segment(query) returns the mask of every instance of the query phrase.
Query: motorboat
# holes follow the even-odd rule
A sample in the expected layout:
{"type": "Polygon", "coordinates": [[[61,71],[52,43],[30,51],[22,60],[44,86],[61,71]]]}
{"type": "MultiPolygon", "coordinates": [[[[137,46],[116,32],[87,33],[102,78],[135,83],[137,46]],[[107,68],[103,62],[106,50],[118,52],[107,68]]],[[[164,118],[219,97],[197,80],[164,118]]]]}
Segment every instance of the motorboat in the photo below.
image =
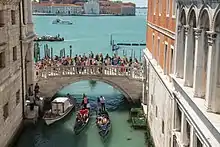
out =
{"type": "Polygon", "coordinates": [[[62,119],[67,115],[70,113],[74,106],[74,104],[72,100],[66,97],[58,97],[54,99],[51,103],[51,109],[49,111],[45,112],[45,116],[44,114],[43,119],[44,119],[46,124],[49,125],[53,124],[53,123],[62,119]]]}
{"type": "Polygon", "coordinates": [[[47,35],[39,37],[37,37],[33,40],[36,41],[46,41],[53,42],[60,41],[64,41],[64,38],[62,37],[60,37],[59,33],[57,36],[53,36],[47,35]]]}
{"type": "Polygon", "coordinates": [[[67,20],[63,20],[58,18],[58,19],[53,20],[52,23],[53,24],[59,24],[68,25],[72,25],[73,23],[71,21],[67,20]]]}

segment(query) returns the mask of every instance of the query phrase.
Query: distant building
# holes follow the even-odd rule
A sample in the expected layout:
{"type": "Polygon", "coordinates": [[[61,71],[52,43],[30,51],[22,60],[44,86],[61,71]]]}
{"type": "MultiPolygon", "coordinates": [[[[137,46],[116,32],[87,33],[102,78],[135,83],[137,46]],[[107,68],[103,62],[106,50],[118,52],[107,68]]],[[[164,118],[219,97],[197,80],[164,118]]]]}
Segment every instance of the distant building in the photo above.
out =
{"type": "Polygon", "coordinates": [[[65,15],[77,15],[82,13],[82,6],[80,6],[72,4],[61,4],[45,3],[33,3],[33,13],[46,13],[50,14],[65,15]]]}
{"type": "Polygon", "coordinates": [[[100,13],[102,14],[106,14],[121,15],[135,15],[135,4],[131,3],[123,3],[119,1],[99,1],[100,5],[100,13]]]}
{"type": "Polygon", "coordinates": [[[96,0],[89,0],[88,2],[84,3],[84,13],[87,14],[99,14],[100,13],[100,9],[99,2],[96,0]]]}
{"type": "Polygon", "coordinates": [[[125,15],[134,16],[135,14],[135,7],[131,6],[122,5],[121,8],[121,15],[125,15]]]}

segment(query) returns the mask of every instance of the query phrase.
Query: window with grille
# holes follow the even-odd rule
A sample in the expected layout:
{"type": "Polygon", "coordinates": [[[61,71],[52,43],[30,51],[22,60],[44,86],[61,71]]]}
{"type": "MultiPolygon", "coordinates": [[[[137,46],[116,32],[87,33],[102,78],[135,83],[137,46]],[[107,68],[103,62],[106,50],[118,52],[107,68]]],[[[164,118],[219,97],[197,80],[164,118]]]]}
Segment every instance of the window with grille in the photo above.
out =
{"type": "Polygon", "coordinates": [[[16,23],[16,15],[15,10],[11,10],[11,21],[12,25],[15,25],[16,23]]]}
{"type": "Polygon", "coordinates": [[[8,117],[9,115],[9,112],[8,103],[6,103],[3,107],[3,117],[5,121],[8,117]]]}
{"type": "Polygon", "coordinates": [[[4,11],[2,10],[0,10],[0,27],[4,27],[5,24],[4,19],[4,11]]]}
{"type": "Polygon", "coordinates": [[[19,89],[16,93],[16,104],[17,106],[20,102],[20,91],[19,89]]]}
{"type": "Polygon", "coordinates": [[[5,66],[5,52],[4,51],[0,53],[0,69],[4,68],[5,66]]]}
{"type": "Polygon", "coordinates": [[[17,46],[13,47],[13,61],[16,61],[17,59],[17,47],[15,47],[17,46]]]}

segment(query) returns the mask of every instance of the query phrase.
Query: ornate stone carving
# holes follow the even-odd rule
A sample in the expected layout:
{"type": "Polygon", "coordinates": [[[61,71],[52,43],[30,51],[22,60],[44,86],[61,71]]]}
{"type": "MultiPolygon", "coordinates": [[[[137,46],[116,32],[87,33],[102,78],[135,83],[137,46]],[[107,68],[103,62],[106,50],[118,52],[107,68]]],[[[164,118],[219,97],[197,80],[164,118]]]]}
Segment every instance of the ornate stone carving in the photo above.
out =
{"type": "Polygon", "coordinates": [[[182,25],[178,25],[178,33],[181,32],[183,26],[182,25]]]}
{"type": "Polygon", "coordinates": [[[217,35],[217,33],[216,32],[208,31],[207,32],[208,42],[209,46],[212,46],[215,42],[217,35]]]}
{"type": "Polygon", "coordinates": [[[197,39],[201,36],[202,30],[203,29],[195,28],[194,29],[195,38],[197,39]]]}
{"type": "Polygon", "coordinates": [[[187,35],[189,31],[189,27],[190,29],[189,25],[184,25],[185,34],[187,35]]]}

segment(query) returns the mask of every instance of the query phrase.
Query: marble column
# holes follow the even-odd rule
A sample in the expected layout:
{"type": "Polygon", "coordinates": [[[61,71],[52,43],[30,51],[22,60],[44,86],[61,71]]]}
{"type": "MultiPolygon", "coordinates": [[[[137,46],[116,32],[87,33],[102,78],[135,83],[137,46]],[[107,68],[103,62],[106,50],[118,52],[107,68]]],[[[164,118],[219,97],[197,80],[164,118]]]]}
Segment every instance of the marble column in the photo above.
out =
{"type": "Polygon", "coordinates": [[[181,25],[179,21],[180,21],[179,18],[179,11],[180,11],[179,7],[177,7],[176,16],[177,23],[176,24],[176,31],[177,29],[175,36],[175,42],[174,57],[174,75],[175,73],[176,77],[179,77],[179,71],[180,73],[179,68],[179,62],[180,62],[178,58],[179,58],[180,52],[179,54],[180,50],[178,41],[179,41],[183,40],[180,38],[180,35],[181,25]]]}
{"type": "Polygon", "coordinates": [[[205,104],[207,108],[207,111],[212,111],[213,102],[214,104],[215,102],[215,92],[216,88],[217,74],[217,64],[218,62],[215,45],[216,37],[216,33],[214,32],[207,32],[208,36],[208,53],[207,76],[207,81],[206,86],[207,84],[206,91],[206,100],[205,104]]]}
{"type": "MultiPolygon", "coordinates": [[[[203,68],[204,64],[204,47],[202,45],[204,41],[203,37],[201,35],[202,31],[203,30],[195,28],[197,29],[193,29],[195,30],[195,58],[194,73],[193,86],[194,96],[196,97],[200,97],[204,96],[204,92],[203,89],[204,89],[202,85],[203,85],[203,78],[204,66],[203,68]]],[[[204,36],[204,33],[203,34],[204,36]]]]}
{"type": "Polygon", "coordinates": [[[182,78],[183,78],[184,74],[184,65],[185,49],[185,45],[187,45],[186,39],[187,37],[188,36],[184,34],[188,34],[187,33],[185,30],[189,31],[183,26],[182,25],[180,29],[179,27],[180,31],[179,29],[180,32],[180,36],[181,40],[179,41],[178,42],[179,45],[178,45],[180,49],[180,54],[178,59],[179,61],[179,71],[180,69],[179,73],[179,77],[182,78]]]}
{"type": "Polygon", "coordinates": [[[193,84],[193,73],[194,59],[193,61],[194,57],[194,31],[192,27],[188,27],[188,25],[186,28],[186,32],[188,32],[186,36],[187,36],[187,40],[186,41],[187,43],[185,47],[185,51],[184,68],[184,86],[186,86],[191,87],[193,84]]]}
{"type": "Polygon", "coordinates": [[[182,113],[181,122],[181,137],[180,135],[181,139],[181,144],[184,146],[188,145],[189,143],[188,144],[187,131],[187,124],[186,117],[184,113],[182,113]]]}
{"type": "Polygon", "coordinates": [[[196,147],[197,145],[197,138],[195,132],[195,130],[193,126],[191,126],[190,129],[190,143],[189,141],[190,145],[189,147],[196,147]]]}
{"type": "Polygon", "coordinates": [[[180,71],[181,66],[181,62],[180,58],[182,58],[179,56],[183,56],[181,54],[181,46],[183,39],[182,40],[181,35],[182,25],[178,25],[178,27],[176,33],[175,49],[174,51],[175,51],[174,66],[174,72],[177,78],[181,77],[180,76],[180,75],[181,69],[180,71]]]}

